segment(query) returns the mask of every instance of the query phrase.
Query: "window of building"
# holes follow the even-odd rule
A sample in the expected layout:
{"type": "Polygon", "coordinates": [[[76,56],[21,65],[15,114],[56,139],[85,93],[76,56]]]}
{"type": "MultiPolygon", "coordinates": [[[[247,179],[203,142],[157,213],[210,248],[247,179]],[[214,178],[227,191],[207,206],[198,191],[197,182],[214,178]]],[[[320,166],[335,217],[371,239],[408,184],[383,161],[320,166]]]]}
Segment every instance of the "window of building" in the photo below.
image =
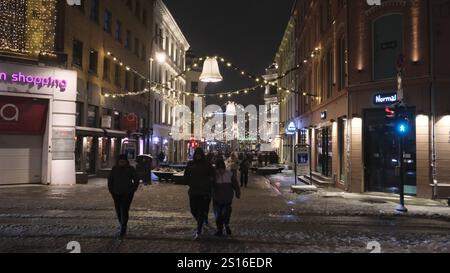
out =
{"type": "Polygon", "coordinates": [[[134,84],[133,82],[134,87],[134,91],[136,92],[143,91],[141,90],[140,89],[140,85],[139,78],[140,77],[136,76],[134,78],[134,84]]]}
{"type": "Polygon", "coordinates": [[[145,45],[142,45],[141,54],[141,59],[142,61],[146,61],[147,59],[147,49],[145,45]]]}
{"type": "Polygon", "coordinates": [[[135,15],[140,21],[140,17],[141,11],[140,2],[137,0],[135,6],[135,15]]]}
{"type": "Polygon", "coordinates": [[[121,128],[121,113],[117,111],[114,111],[113,120],[113,129],[118,130],[122,129],[121,128]]]}
{"type": "Polygon", "coordinates": [[[83,43],[80,41],[76,39],[74,39],[73,44],[72,60],[72,64],[78,66],[78,67],[82,67],[83,65],[83,43]]]}
{"type": "Polygon", "coordinates": [[[191,84],[191,92],[194,93],[198,93],[199,89],[199,83],[195,81],[192,81],[191,84]]]}
{"type": "Polygon", "coordinates": [[[125,42],[125,48],[130,49],[131,49],[131,31],[129,30],[126,31],[125,42]]]}
{"type": "Polygon", "coordinates": [[[122,23],[118,20],[117,19],[116,23],[115,40],[121,43],[122,43],[122,23]]]}
{"type": "Polygon", "coordinates": [[[159,116],[158,123],[161,124],[162,120],[162,115],[161,108],[162,110],[162,105],[161,101],[158,102],[159,116]]]}
{"type": "MultiPolygon", "coordinates": [[[[159,32],[159,26],[156,22],[155,27],[155,28],[154,32],[156,37],[159,37],[160,33],[159,32]]],[[[155,42],[158,46],[159,44],[159,39],[155,39],[155,42]]]]}
{"type": "Polygon", "coordinates": [[[339,46],[338,50],[339,54],[339,91],[341,91],[346,85],[347,66],[346,64],[347,60],[346,55],[347,50],[346,47],[346,42],[344,37],[339,38],[339,46]]]}
{"type": "Polygon", "coordinates": [[[97,74],[98,64],[98,52],[92,49],[90,50],[89,61],[89,73],[96,74],[97,74]]]}
{"type": "Polygon", "coordinates": [[[83,13],[85,12],[85,5],[84,0],[79,0],[79,4],[77,6],[78,10],[83,13]]]}
{"type": "Polygon", "coordinates": [[[120,87],[121,85],[121,68],[119,64],[116,64],[115,67],[115,75],[114,79],[115,79],[114,81],[115,85],[120,87]]]}
{"type": "Polygon", "coordinates": [[[158,111],[157,106],[158,104],[156,98],[154,102],[154,106],[153,110],[154,108],[154,113],[153,117],[154,119],[154,123],[157,123],[158,119],[158,111]]]}
{"type": "Polygon", "coordinates": [[[403,16],[400,14],[392,14],[390,15],[384,16],[374,21],[373,26],[373,38],[374,70],[374,80],[378,80],[391,78],[395,78],[397,73],[396,67],[396,63],[399,56],[403,51],[403,16]]]}
{"type": "Polygon", "coordinates": [[[106,9],[104,15],[104,31],[107,33],[111,34],[112,32],[112,15],[110,11],[106,9]]]}
{"type": "Polygon", "coordinates": [[[134,51],[135,55],[139,57],[140,47],[140,43],[138,38],[135,38],[134,45],[134,51]]]}
{"type": "Polygon", "coordinates": [[[331,49],[327,52],[326,67],[326,77],[327,81],[326,85],[327,91],[327,98],[328,98],[332,97],[333,83],[333,54],[331,49]]]}
{"type": "Polygon", "coordinates": [[[109,58],[105,57],[104,59],[103,70],[103,79],[107,81],[109,81],[110,80],[111,62],[109,58]]]}
{"type": "Polygon", "coordinates": [[[129,71],[126,71],[125,74],[125,89],[126,91],[130,91],[131,76],[129,71]]]}
{"type": "Polygon", "coordinates": [[[147,27],[147,13],[146,9],[143,9],[142,17],[142,21],[145,27],[146,25],[147,27]]]}
{"type": "Polygon", "coordinates": [[[99,23],[99,0],[91,0],[91,6],[90,19],[95,22],[98,23],[99,23]]]}
{"type": "Polygon", "coordinates": [[[93,128],[94,128],[98,127],[98,111],[99,111],[97,106],[90,105],[88,106],[87,119],[87,126],[93,128]]]}
{"type": "Polygon", "coordinates": [[[76,126],[83,126],[83,120],[84,104],[81,102],[77,102],[76,105],[76,126]]]}

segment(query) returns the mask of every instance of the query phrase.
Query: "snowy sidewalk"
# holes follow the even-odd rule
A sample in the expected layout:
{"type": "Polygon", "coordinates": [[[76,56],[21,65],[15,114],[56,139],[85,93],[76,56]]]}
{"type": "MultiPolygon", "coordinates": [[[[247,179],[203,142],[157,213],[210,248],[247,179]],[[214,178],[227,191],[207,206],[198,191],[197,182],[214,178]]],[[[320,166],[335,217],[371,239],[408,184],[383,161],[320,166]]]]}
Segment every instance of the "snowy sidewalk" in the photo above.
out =
{"type": "MultiPolygon", "coordinates": [[[[289,206],[299,214],[306,215],[321,215],[344,216],[394,216],[399,215],[394,211],[399,202],[399,198],[397,194],[374,193],[368,193],[358,194],[345,192],[339,189],[333,188],[318,188],[316,192],[307,192],[299,194],[293,192],[290,186],[295,185],[294,171],[283,171],[283,173],[274,175],[266,176],[267,182],[271,184],[276,191],[285,198],[289,206]]],[[[403,216],[412,217],[441,218],[450,220],[450,208],[443,199],[438,201],[407,196],[405,201],[408,213],[403,216]]],[[[298,185],[305,185],[299,182],[298,185]]]]}

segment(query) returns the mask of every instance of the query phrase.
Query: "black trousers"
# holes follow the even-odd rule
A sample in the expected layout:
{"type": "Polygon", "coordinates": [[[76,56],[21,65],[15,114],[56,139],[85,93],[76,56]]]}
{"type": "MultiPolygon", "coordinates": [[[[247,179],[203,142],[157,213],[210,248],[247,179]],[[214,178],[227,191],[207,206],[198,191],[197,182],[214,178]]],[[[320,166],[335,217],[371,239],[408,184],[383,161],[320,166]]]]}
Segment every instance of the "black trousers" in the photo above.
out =
{"type": "Polygon", "coordinates": [[[218,230],[222,230],[224,226],[228,226],[229,225],[232,211],[232,203],[223,204],[215,202],[214,203],[213,205],[214,209],[214,213],[218,230]]]}
{"type": "Polygon", "coordinates": [[[131,204],[133,200],[134,194],[132,193],[130,194],[121,194],[123,195],[112,194],[115,206],[116,214],[122,230],[126,230],[129,218],[129,212],[131,204]]]}
{"type": "Polygon", "coordinates": [[[209,209],[209,205],[211,201],[211,197],[206,195],[191,195],[189,196],[190,200],[190,204],[191,212],[193,216],[197,222],[197,231],[199,234],[202,232],[203,226],[208,216],[209,209]]]}
{"type": "Polygon", "coordinates": [[[241,177],[240,179],[241,183],[241,187],[245,187],[243,186],[247,187],[248,183],[248,175],[249,175],[248,171],[246,172],[242,172],[241,170],[241,177]]]}

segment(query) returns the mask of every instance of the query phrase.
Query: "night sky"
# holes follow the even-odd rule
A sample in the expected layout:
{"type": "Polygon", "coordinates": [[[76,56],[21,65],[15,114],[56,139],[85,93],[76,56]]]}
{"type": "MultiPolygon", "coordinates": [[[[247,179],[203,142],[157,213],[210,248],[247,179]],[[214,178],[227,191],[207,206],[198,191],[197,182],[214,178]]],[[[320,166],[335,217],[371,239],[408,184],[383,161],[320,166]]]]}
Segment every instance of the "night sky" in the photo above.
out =
{"type": "MultiPolygon", "coordinates": [[[[256,76],[263,75],[265,69],[273,62],[275,54],[279,46],[289,19],[293,5],[295,0],[163,0],[171,12],[190,44],[192,50],[196,56],[217,55],[224,57],[240,68],[256,76]]],[[[245,88],[255,85],[254,81],[241,77],[238,73],[221,66],[221,72],[224,77],[224,82],[217,84],[208,85],[208,93],[227,91],[233,91],[241,88],[245,88]]],[[[263,104],[263,91],[262,89],[247,95],[233,96],[232,100],[245,105],[250,104],[263,104]]],[[[213,103],[222,104],[231,99],[225,98],[207,99],[208,104],[213,103]]]]}

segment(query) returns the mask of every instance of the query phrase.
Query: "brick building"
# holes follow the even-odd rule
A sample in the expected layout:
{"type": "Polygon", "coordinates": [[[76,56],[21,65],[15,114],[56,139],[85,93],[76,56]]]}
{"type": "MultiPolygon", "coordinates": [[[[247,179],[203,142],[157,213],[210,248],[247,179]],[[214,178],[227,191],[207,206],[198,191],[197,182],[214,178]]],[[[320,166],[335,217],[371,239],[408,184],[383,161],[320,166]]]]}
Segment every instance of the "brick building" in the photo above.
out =
{"type": "Polygon", "coordinates": [[[399,179],[395,174],[395,168],[398,164],[398,141],[392,120],[387,119],[384,108],[397,99],[398,74],[397,67],[399,56],[403,56],[403,72],[401,77],[412,130],[407,138],[404,152],[405,160],[406,193],[429,198],[448,195],[449,172],[445,167],[450,159],[448,134],[450,127],[448,115],[450,74],[447,49],[450,45],[450,1],[410,1],[392,0],[381,1],[381,6],[369,6],[366,1],[298,0],[296,4],[296,59],[301,68],[297,73],[298,88],[297,105],[298,115],[294,120],[298,128],[297,143],[306,142],[312,145],[312,158],[313,178],[317,183],[330,184],[351,192],[398,192],[399,179]]]}

